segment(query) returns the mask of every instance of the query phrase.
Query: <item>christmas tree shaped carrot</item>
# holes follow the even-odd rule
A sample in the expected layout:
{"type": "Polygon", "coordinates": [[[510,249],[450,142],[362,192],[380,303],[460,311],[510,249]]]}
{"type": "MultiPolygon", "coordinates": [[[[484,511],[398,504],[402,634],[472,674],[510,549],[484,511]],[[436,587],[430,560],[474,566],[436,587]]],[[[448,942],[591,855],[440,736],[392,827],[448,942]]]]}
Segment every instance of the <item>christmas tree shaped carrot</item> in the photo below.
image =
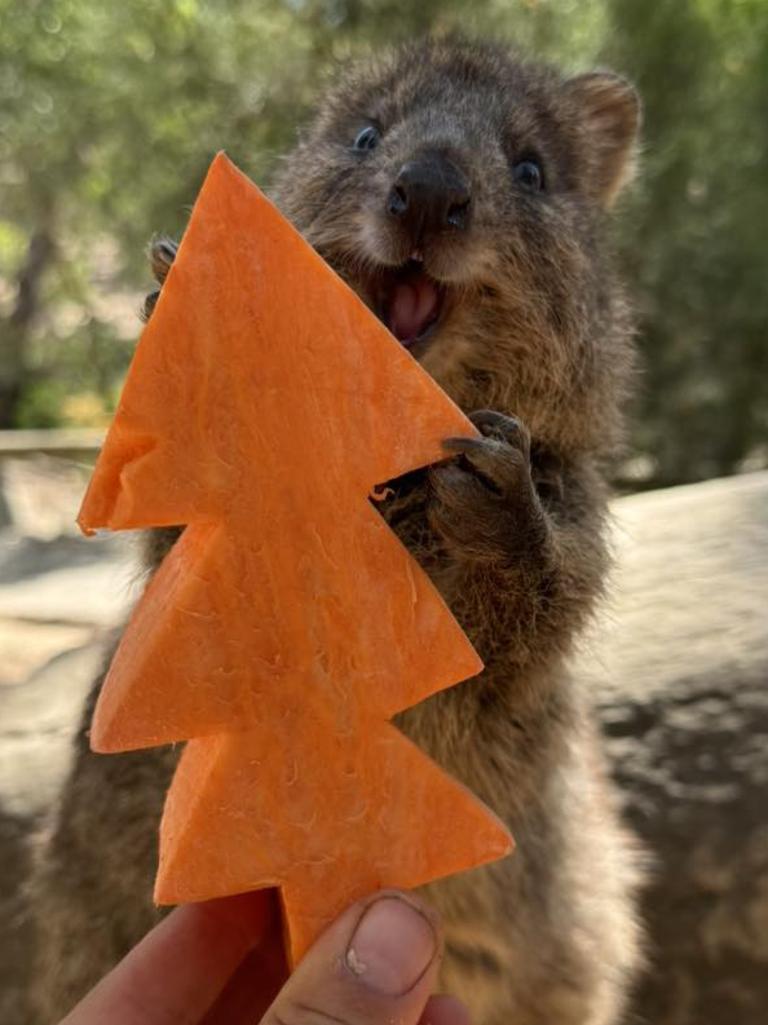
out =
{"type": "Polygon", "coordinates": [[[430,582],[368,500],[376,484],[442,458],[441,438],[475,430],[430,378],[247,179],[221,154],[209,172],[155,311],[138,345],[117,411],[78,518],[84,531],[185,524],[184,533],[150,584],[123,636],[98,702],[91,735],[93,749],[108,753],[189,739],[167,799],[155,896],[160,904],[196,900],[272,885],[281,887],[294,960],[349,901],[381,886],[412,886],[504,855],[511,841],[500,823],[462,787],[442,773],[387,722],[394,714],[480,671],[481,662],[430,582]]]}

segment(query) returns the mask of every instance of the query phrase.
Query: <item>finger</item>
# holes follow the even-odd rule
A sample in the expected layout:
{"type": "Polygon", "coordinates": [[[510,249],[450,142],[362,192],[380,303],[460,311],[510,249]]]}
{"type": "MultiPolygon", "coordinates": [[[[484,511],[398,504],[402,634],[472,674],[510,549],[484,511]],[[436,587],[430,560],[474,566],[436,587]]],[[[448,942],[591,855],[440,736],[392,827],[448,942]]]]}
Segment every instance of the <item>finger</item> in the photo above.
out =
{"type": "Polygon", "coordinates": [[[487,444],[487,440],[483,438],[472,438],[461,436],[451,437],[443,439],[442,446],[446,449],[453,452],[465,453],[480,449],[487,444]]]}
{"type": "Polygon", "coordinates": [[[165,280],[176,255],[178,247],[170,238],[160,236],[154,239],[150,246],[150,260],[152,271],[157,282],[162,285],[165,280]]]}
{"type": "Polygon", "coordinates": [[[160,290],[156,290],[146,296],[143,307],[141,311],[141,318],[144,323],[148,322],[152,315],[160,294],[160,290]]]}
{"type": "Polygon", "coordinates": [[[455,997],[443,994],[430,997],[419,1021],[419,1025],[471,1025],[471,1020],[469,1012],[465,1005],[455,997]]]}
{"type": "Polygon", "coordinates": [[[272,1003],[289,976],[282,935],[277,930],[271,941],[261,943],[247,955],[206,1014],[199,1020],[199,1025],[255,1025],[272,1003]]]}
{"type": "Polygon", "coordinates": [[[388,891],[355,905],[331,926],[308,953],[263,1019],[261,1025],[314,1025],[319,1021],[333,1021],[343,1025],[390,1025],[394,1020],[401,1025],[417,1025],[436,981],[441,945],[435,916],[412,896],[388,891]]]}
{"type": "Polygon", "coordinates": [[[506,442],[528,454],[530,447],[530,438],[529,433],[523,422],[516,417],[489,410],[480,410],[470,414],[469,419],[485,437],[494,437],[506,442]]]}
{"type": "Polygon", "coordinates": [[[514,488],[518,483],[521,472],[526,465],[526,461],[521,451],[496,438],[470,439],[450,438],[444,440],[443,445],[462,456],[466,462],[465,466],[478,475],[489,488],[499,494],[514,488]]]}
{"type": "Polygon", "coordinates": [[[478,476],[454,464],[431,467],[428,478],[431,489],[440,504],[462,515],[469,514],[481,507],[480,503],[485,502],[498,497],[486,482],[480,480],[478,476]]]}
{"type": "Polygon", "coordinates": [[[480,430],[487,429],[495,429],[501,432],[513,418],[493,410],[486,409],[482,409],[473,412],[468,415],[468,419],[480,430]]]}
{"type": "Polygon", "coordinates": [[[184,905],[176,909],[149,934],[63,1021],[61,1025],[158,1025],[179,1025],[198,1021],[213,1003],[248,952],[271,936],[279,919],[273,891],[261,891],[230,898],[184,905]]]}

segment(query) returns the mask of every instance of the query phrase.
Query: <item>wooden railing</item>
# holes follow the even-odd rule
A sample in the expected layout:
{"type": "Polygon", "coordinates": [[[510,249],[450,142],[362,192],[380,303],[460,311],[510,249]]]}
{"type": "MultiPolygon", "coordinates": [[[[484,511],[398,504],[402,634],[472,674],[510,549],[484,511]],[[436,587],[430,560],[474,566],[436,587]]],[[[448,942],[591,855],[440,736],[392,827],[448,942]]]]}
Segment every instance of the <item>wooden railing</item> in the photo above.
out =
{"type": "Polygon", "coordinates": [[[8,430],[0,431],[0,459],[29,457],[43,454],[68,459],[77,459],[94,460],[100,449],[105,433],[102,429],[82,428],[58,428],[54,429],[8,430]]]}

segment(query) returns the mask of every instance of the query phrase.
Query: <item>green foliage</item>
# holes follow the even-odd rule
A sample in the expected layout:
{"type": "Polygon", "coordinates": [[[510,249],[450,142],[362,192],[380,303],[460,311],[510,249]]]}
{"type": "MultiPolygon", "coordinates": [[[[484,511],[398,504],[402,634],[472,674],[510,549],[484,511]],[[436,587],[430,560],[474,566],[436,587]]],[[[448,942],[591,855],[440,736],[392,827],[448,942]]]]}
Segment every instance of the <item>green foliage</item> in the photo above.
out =
{"type": "Polygon", "coordinates": [[[135,313],[149,284],[143,251],[156,231],[179,235],[210,157],[221,147],[259,181],[267,181],[279,153],[288,147],[311,102],[339,61],[429,31],[460,30],[499,38],[580,71],[594,63],[610,64],[637,81],[646,102],[646,139],[641,182],[625,205],[619,241],[638,296],[646,369],[632,443],[656,484],[731,472],[768,445],[766,255],[768,131],[764,108],[768,87],[768,5],[762,0],[511,0],[207,0],[126,0],[110,5],[77,0],[0,0],[0,330],[5,331],[16,305],[16,282],[25,275],[41,286],[34,309],[0,353],[0,402],[4,380],[19,379],[14,422],[27,425],[92,421],[108,417],[138,329],[135,313]],[[56,243],[43,261],[30,260],[29,242],[37,236],[56,243]]]}
{"type": "Polygon", "coordinates": [[[646,374],[636,417],[635,446],[654,461],[654,481],[670,483],[729,473],[746,460],[766,462],[768,435],[768,306],[765,228],[768,223],[768,126],[764,104],[768,91],[768,6],[761,0],[659,0],[651,6],[640,0],[612,0],[612,19],[605,56],[621,66],[637,83],[645,103],[645,154],[639,188],[635,190],[624,227],[624,251],[640,301],[641,335],[646,374]]]}

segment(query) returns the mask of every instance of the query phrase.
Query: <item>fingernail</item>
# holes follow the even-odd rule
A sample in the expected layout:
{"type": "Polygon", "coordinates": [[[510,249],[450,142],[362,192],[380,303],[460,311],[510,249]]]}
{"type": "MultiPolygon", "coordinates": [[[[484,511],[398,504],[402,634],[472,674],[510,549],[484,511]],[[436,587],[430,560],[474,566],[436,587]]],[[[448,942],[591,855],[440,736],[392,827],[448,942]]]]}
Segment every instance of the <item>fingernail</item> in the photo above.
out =
{"type": "Polygon", "coordinates": [[[401,897],[381,897],[368,907],[361,918],[353,935],[346,954],[347,967],[368,987],[384,995],[397,996],[405,994],[418,982],[434,959],[437,949],[437,938],[433,926],[423,914],[401,897]]]}

